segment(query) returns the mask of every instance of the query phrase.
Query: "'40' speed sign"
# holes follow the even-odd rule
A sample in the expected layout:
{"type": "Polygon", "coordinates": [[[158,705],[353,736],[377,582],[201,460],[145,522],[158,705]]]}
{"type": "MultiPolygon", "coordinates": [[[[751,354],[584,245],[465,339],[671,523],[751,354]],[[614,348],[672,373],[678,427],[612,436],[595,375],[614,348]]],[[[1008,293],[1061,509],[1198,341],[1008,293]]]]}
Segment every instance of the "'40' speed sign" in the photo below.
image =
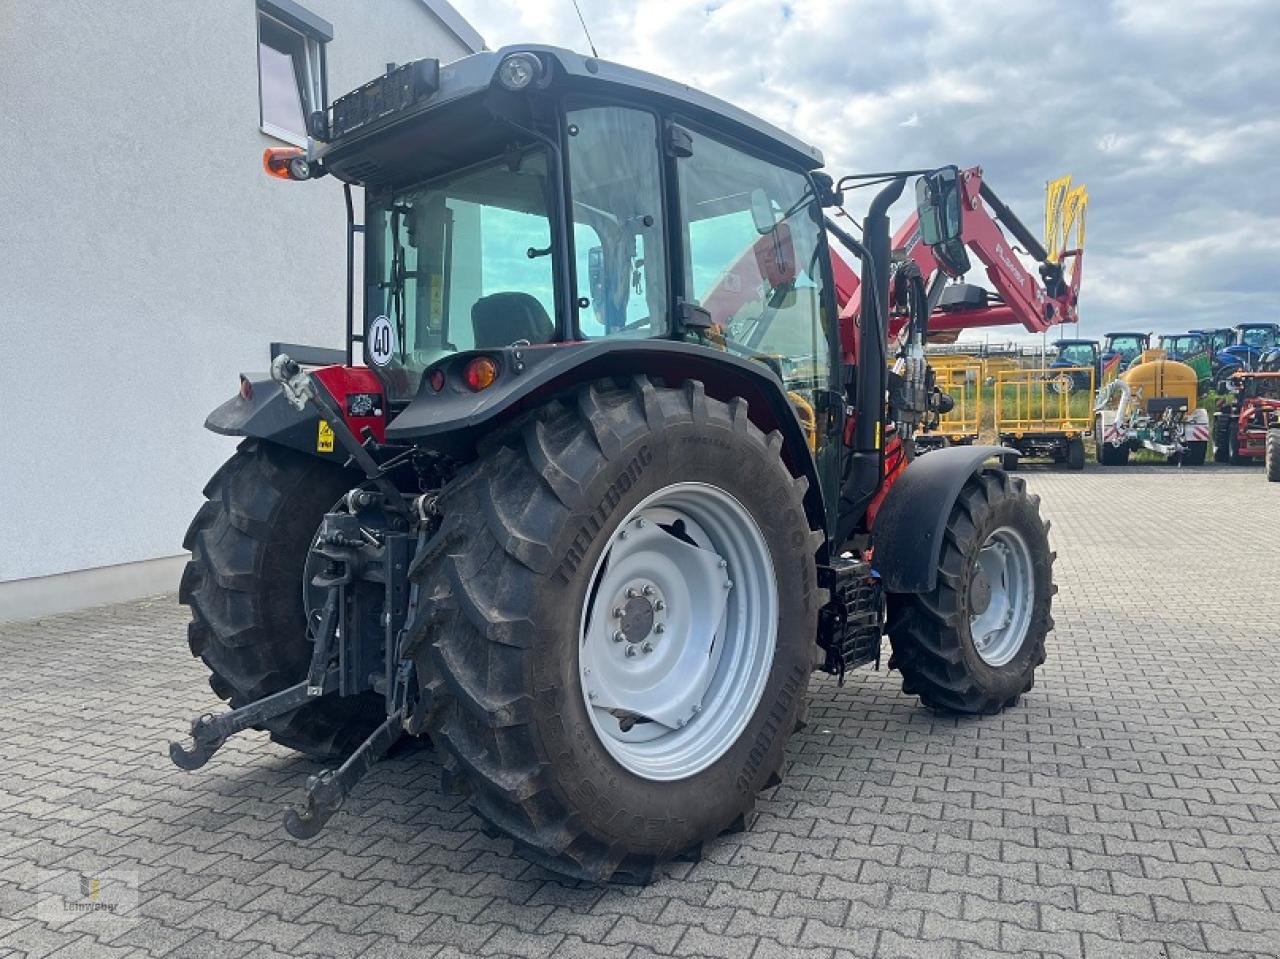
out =
{"type": "Polygon", "coordinates": [[[384,315],[379,315],[370,323],[367,335],[367,350],[370,362],[379,367],[385,367],[390,363],[396,351],[396,341],[395,330],[389,318],[384,315]]]}

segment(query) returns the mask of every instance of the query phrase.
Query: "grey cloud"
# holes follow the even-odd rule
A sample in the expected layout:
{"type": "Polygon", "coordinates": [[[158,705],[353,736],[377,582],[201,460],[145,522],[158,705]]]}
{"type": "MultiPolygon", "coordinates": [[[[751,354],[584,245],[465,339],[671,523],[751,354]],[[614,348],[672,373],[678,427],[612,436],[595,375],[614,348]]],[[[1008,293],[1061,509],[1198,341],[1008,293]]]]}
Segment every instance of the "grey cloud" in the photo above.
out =
{"type": "MultiPolygon", "coordinates": [[[[1040,225],[1044,181],[1067,171],[1088,184],[1091,196],[1081,327],[1085,334],[1135,324],[1166,330],[1277,316],[1275,263],[1280,257],[1280,66],[1280,19],[1274,3],[1225,0],[1039,2],[910,0],[896,4],[824,0],[631,3],[582,1],[601,55],[683,80],[753,110],[822,147],[833,172],[952,163],[983,165],[988,179],[1030,224],[1040,225]]],[[[508,0],[458,2],[493,45],[528,39],[583,48],[581,32],[568,0],[531,12],[508,0]]]]}

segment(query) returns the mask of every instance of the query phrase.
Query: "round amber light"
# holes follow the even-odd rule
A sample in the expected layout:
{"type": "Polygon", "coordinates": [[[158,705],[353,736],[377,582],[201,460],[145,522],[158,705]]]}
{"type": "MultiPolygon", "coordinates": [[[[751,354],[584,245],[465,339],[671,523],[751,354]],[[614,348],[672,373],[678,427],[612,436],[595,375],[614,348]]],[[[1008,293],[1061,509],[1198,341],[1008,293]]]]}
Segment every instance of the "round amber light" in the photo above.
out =
{"type": "Polygon", "coordinates": [[[477,392],[488,388],[496,381],[498,374],[497,364],[490,357],[478,357],[468,362],[464,370],[464,380],[470,389],[477,392]]]}

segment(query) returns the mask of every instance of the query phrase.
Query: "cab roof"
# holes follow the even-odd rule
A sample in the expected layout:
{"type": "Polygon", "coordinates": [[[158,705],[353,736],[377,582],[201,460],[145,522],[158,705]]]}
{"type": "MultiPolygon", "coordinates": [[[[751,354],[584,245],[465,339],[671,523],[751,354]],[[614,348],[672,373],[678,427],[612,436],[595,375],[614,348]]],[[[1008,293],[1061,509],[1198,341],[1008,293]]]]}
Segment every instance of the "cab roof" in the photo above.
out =
{"type": "MultiPolygon", "coordinates": [[[[687,85],[641,70],[554,46],[521,44],[476,53],[438,67],[438,87],[407,104],[388,109],[376,118],[328,142],[316,142],[311,155],[324,161],[327,169],[341,179],[361,185],[378,185],[403,179],[404,154],[445,148],[440,139],[468,141],[454,146],[460,150],[469,144],[478,150],[488,147],[483,129],[494,129],[497,124],[471,122],[478,116],[487,116],[482,97],[492,88],[500,92],[494,77],[504,58],[516,53],[530,53],[542,60],[548,79],[544,88],[551,95],[569,92],[590,96],[617,97],[659,109],[730,136],[771,157],[809,171],[823,166],[822,151],[740,108],[687,85]],[[449,137],[432,137],[428,117],[449,128],[449,137]]],[[[364,92],[378,84],[378,77],[359,89],[364,92]]],[[[414,61],[433,69],[435,61],[414,61]]],[[[501,128],[503,137],[510,138],[510,128],[501,128]]]]}

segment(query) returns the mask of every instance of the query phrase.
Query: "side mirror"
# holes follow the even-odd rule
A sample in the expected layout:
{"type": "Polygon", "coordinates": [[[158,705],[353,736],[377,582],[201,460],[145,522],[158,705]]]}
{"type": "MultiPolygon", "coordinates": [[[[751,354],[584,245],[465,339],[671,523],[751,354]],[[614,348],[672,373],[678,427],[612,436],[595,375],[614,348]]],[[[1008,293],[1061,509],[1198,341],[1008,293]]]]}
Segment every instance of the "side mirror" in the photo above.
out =
{"type": "Polygon", "coordinates": [[[757,187],[752,189],[750,195],[752,217],[757,232],[762,235],[766,235],[773,231],[778,221],[774,206],[763,189],[757,187]]]}
{"type": "Polygon", "coordinates": [[[941,168],[920,178],[916,184],[918,218],[922,242],[929,246],[949,274],[957,276],[969,271],[970,262],[962,240],[963,204],[958,169],[953,165],[941,168]]]}

